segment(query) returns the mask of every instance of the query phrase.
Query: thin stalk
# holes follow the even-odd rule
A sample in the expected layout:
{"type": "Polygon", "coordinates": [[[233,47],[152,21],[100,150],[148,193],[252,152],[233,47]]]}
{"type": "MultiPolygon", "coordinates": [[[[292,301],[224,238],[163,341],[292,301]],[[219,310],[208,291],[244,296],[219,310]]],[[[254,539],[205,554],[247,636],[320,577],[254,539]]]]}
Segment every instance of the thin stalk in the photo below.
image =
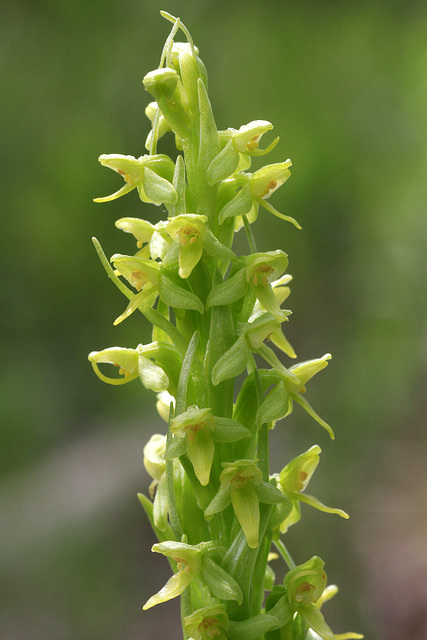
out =
{"type": "MultiPolygon", "coordinates": [[[[263,474],[263,480],[268,483],[269,479],[269,436],[268,423],[262,425],[258,433],[258,443],[257,450],[259,463],[258,465],[263,474]]],[[[260,375],[258,369],[255,364],[254,372],[258,409],[264,399],[263,387],[260,375]]]]}
{"type": "Polygon", "coordinates": [[[276,548],[290,570],[295,569],[296,565],[294,561],[286,547],[280,538],[278,540],[274,540],[273,542],[276,548]]]}
{"type": "Polygon", "coordinates": [[[251,254],[257,253],[257,251],[256,242],[249,222],[246,215],[242,215],[243,220],[246,234],[251,254]]]}

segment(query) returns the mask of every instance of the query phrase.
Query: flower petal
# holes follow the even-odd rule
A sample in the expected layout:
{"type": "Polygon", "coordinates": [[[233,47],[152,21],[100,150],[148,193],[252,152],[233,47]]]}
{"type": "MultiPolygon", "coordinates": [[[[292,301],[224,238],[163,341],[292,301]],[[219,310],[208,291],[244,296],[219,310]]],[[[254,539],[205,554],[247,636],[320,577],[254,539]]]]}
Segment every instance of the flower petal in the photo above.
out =
{"type": "Polygon", "coordinates": [[[340,515],[342,517],[348,520],[349,516],[345,511],[337,508],[332,508],[328,507],[321,502],[313,496],[302,493],[298,493],[298,500],[299,500],[323,512],[340,515]]]}
{"type": "Polygon", "coordinates": [[[205,486],[209,483],[210,475],[214,454],[214,443],[212,437],[211,431],[208,426],[204,426],[198,431],[187,435],[187,454],[189,459],[193,466],[196,475],[201,485],[205,486]]]}
{"type": "Polygon", "coordinates": [[[192,573],[188,573],[184,570],[182,570],[172,576],[161,590],[147,601],[143,607],[144,611],[158,604],[172,599],[180,595],[187,588],[194,576],[192,573]]]}
{"type": "Polygon", "coordinates": [[[249,547],[254,548],[258,547],[260,517],[259,504],[258,498],[253,487],[248,483],[241,488],[235,489],[231,488],[231,498],[234,511],[239,522],[244,532],[249,547]]]}

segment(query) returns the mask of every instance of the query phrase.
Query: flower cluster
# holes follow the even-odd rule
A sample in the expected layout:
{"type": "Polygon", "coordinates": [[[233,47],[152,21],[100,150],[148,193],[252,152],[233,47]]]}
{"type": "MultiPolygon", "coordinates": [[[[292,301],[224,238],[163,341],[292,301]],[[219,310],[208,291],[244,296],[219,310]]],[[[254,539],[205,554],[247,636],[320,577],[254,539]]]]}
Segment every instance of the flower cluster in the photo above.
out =
{"type": "Polygon", "coordinates": [[[158,205],[163,219],[119,218],[115,226],[137,240],[134,255],[116,253],[108,261],[97,239],[94,243],[107,274],[127,299],[127,306],[113,324],[121,323],[138,310],[152,327],[152,342],[134,347],[111,347],[91,352],[88,357],[99,379],[118,386],[137,379],[156,396],[158,412],[167,423],[166,432],[152,436],[144,449],[144,465],[152,480],[148,497],[140,493],[140,501],[159,540],[151,550],[167,557],[173,572],[166,584],[144,604],[144,610],[180,595],[184,637],[196,640],[246,640],[290,638],[361,638],[355,633],[334,636],[319,609],[329,595],[322,561],[316,557],[295,568],[280,536],[301,519],[301,501],[326,513],[348,517],[343,510],[331,508],[304,492],[319,462],[320,447],[316,445],[286,464],[279,474],[269,473],[269,431],[290,414],[296,402],[334,438],[332,428],[316,413],[305,397],[307,383],[328,364],[331,355],[287,366],[282,359],[297,357],[282,328],[292,312],[282,306],[290,294],[287,255],[281,250],[258,252],[253,233],[255,223],[266,211],[300,228],[296,220],[274,208],[269,199],[290,177],[291,160],[276,162],[250,172],[252,161],[273,151],[279,138],[262,148],[261,140],[274,126],[262,119],[222,131],[217,129],[207,92],[207,72],[188,31],[178,18],[162,13],[173,24],[158,67],[142,80],[152,99],[145,111],[152,127],[146,141],[146,153],[138,158],[117,154],[100,155],[101,164],[119,173],[125,184],[110,196],[97,198],[95,202],[111,202],[134,190],[143,203],[158,205]],[[290,568],[282,584],[276,585],[269,563],[272,542],[290,568]],[[175,160],[156,151],[163,135],[174,135],[177,151],[175,160]],[[250,251],[240,256],[233,244],[236,233],[244,227],[250,251]],[[184,34],[186,42],[175,41],[179,30],[184,34]]]}

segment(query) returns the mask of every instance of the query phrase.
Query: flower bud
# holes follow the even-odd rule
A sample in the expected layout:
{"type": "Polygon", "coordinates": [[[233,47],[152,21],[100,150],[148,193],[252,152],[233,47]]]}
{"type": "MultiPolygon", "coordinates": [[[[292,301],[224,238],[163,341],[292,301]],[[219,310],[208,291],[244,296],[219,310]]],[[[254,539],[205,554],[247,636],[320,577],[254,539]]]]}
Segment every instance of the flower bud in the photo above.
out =
{"type": "Polygon", "coordinates": [[[166,447],[166,436],[158,434],[153,434],[143,450],[144,456],[143,462],[146,469],[149,474],[154,480],[159,481],[165,471],[166,465],[164,456],[166,447]]]}

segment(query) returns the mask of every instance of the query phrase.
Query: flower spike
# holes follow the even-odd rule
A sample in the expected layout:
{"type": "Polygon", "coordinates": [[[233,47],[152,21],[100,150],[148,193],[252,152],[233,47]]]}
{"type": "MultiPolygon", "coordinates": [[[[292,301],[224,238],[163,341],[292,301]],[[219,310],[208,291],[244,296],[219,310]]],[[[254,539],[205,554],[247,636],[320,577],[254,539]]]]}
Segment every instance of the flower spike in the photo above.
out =
{"type": "Polygon", "coordinates": [[[317,444],[289,462],[278,474],[271,474],[269,436],[277,421],[291,414],[295,401],[334,438],[332,428],[320,418],[305,398],[307,382],[328,365],[330,354],[285,367],[277,350],[294,359],[296,355],[281,327],[292,314],[285,306],[289,293],[288,255],[281,250],[260,251],[251,226],[257,219],[260,207],[300,228],[296,220],[275,210],[270,197],[291,177],[291,159],[251,169],[252,160],[274,150],[279,137],[264,145],[261,139],[274,128],[268,120],[254,120],[236,129],[218,130],[209,95],[207,72],[189,32],[180,19],[162,10],[161,15],[172,24],[160,55],[158,68],[146,74],[142,83],[151,96],[145,113],[151,125],[143,155],[102,154],[98,162],[122,176],[122,185],[115,193],[94,200],[107,203],[135,190],[142,202],[158,206],[159,218],[149,221],[134,217],[120,217],[115,227],[135,237],[136,249],[107,258],[97,240],[93,239],[100,261],[108,276],[127,300],[125,310],[113,323],[117,326],[137,309],[150,325],[151,342],[133,348],[113,347],[89,353],[89,360],[99,379],[117,386],[138,379],[146,389],[153,391],[159,416],[166,422],[163,434],[153,434],[143,449],[143,465],[152,479],[147,495],[137,494],[158,541],[151,550],[168,558],[172,573],[164,586],[144,603],[144,610],[181,596],[182,633],[187,640],[266,640],[355,640],[363,636],[351,632],[335,635],[325,621],[320,607],[338,591],[334,586],[328,587],[323,561],[316,556],[298,567],[279,536],[300,520],[302,501],[318,510],[348,518],[343,510],[327,506],[305,491],[319,462],[321,450],[317,444]],[[272,542],[290,570],[280,585],[270,564],[272,542]],[[170,156],[158,152],[165,133],[178,149],[170,156]],[[244,226],[247,242],[234,244],[235,233],[244,226]]]}

